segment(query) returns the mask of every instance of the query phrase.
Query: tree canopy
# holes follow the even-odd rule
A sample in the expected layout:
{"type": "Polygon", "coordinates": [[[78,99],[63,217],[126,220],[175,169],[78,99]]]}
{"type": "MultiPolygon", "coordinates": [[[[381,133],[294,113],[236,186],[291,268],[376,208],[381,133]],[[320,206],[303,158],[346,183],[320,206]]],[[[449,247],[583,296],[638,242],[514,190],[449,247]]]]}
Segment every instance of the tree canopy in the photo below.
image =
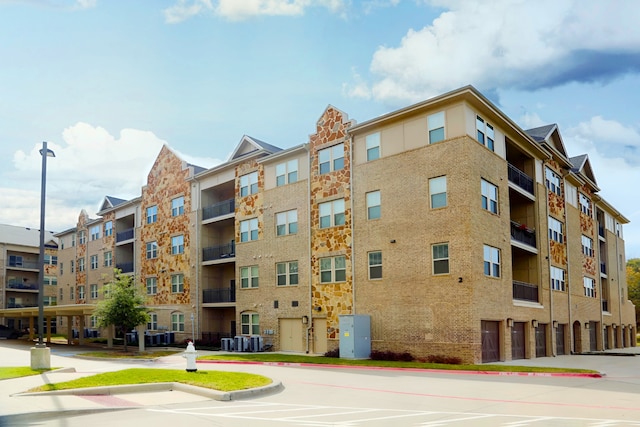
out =
{"type": "Polygon", "coordinates": [[[640,323],[640,258],[634,258],[627,261],[626,271],[627,275],[628,295],[629,299],[635,304],[636,317],[636,321],[640,323]]]}
{"type": "Polygon", "coordinates": [[[104,286],[104,294],[105,298],[99,302],[94,314],[100,327],[108,327],[113,325],[115,329],[121,332],[124,338],[124,351],[127,352],[127,345],[126,334],[137,326],[145,323],[149,321],[148,309],[144,307],[145,299],[135,286],[133,276],[124,274],[119,270],[115,268],[113,279],[104,286]]]}

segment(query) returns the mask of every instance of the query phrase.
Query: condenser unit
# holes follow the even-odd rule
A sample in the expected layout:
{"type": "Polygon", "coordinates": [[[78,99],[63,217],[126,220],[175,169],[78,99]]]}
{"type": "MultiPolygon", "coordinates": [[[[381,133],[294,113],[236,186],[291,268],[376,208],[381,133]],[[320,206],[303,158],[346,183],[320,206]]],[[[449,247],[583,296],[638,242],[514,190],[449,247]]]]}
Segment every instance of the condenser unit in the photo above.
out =
{"type": "Polygon", "coordinates": [[[262,352],[264,348],[263,337],[261,336],[255,335],[250,337],[250,346],[251,352],[262,352]]]}
{"type": "Polygon", "coordinates": [[[234,351],[235,346],[234,345],[234,339],[232,338],[222,338],[221,341],[221,346],[223,351],[234,351]]]}
{"type": "Polygon", "coordinates": [[[234,350],[237,352],[245,352],[250,351],[250,342],[249,337],[241,336],[237,336],[235,337],[234,338],[234,350]]]}

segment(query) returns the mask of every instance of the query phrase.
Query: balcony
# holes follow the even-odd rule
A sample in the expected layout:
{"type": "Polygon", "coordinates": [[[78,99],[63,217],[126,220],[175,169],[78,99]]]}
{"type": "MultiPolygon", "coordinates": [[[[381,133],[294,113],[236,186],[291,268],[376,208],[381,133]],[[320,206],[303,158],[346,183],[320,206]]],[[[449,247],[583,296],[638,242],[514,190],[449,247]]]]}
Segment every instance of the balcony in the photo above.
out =
{"type": "Polygon", "coordinates": [[[236,302],[236,295],[235,288],[225,288],[221,289],[203,289],[203,303],[217,303],[232,302],[236,302]]]}
{"type": "Polygon", "coordinates": [[[37,291],[39,288],[38,284],[28,283],[13,282],[9,282],[7,283],[7,287],[8,289],[21,290],[33,290],[37,291]]]}
{"type": "Polygon", "coordinates": [[[203,248],[203,261],[211,261],[226,258],[231,258],[235,256],[235,243],[231,241],[231,243],[223,245],[209,247],[203,248]]]}
{"type": "Polygon", "coordinates": [[[35,270],[39,269],[39,263],[36,261],[26,261],[10,259],[7,262],[6,266],[10,268],[28,269],[32,269],[35,270]]]}
{"type": "Polygon", "coordinates": [[[230,199],[202,208],[202,215],[203,221],[229,214],[234,213],[235,209],[235,199],[230,199]]]}
{"type": "Polygon", "coordinates": [[[134,228],[130,228],[123,231],[119,232],[116,233],[116,243],[134,239],[134,228]]]}
{"type": "Polygon", "coordinates": [[[513,299],[526,301],[533,302],[538,302],[538,286],[533,284],[517,281],[513,281],[513,299]]]}
{"type": "Polygon", "coordinates": [[[121,270],[122,273],[132,273],[134,270],[134,263],[132,262],[128,262],[124,263],[117,263],[116,266],[117,269],[121,270]]]}
{"type": "Polygon", "coordinates": [[[536,242],[535,231],[528,228],[525,224],[520,224],[514,221],[511,221],[511,238],[516,241],[532,247],[536,249],[536,242]]]}
{"type": "Polygon", "coordinates": [[[524,190],[534,196],[534,184],[533,179],[520,170],[514,166],[508,163],[508,180],[520,188],[524,190]]]}
{"type": "Polygon", "coordinates": [[[21,303],[14,303],[10,302],[7,304],[7,308],[29,308],[38,307],[38,304],[36,303],[25,303],[19,304],[21,303]]]}

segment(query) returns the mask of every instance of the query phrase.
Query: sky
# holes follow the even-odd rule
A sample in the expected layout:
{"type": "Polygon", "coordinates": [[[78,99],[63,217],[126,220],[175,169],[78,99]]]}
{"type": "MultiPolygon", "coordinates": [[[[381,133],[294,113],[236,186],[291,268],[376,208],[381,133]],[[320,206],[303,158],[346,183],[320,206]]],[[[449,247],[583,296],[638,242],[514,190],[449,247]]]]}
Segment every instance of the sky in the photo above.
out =
{"type": "Polygon", "coordinates": [[[106,195],[127,199],[139,196],[151,166],[164,143],[188,162],[209,168],[226,160],[245,134],[285,149],[306,142],[326,106],[334,105],[359,123],[471,83],[523,129],[557,123],[569,157],[588,154],[602,197],[632,222],[624,227],[627,258],[640,258],[640,202],[636,188],[640,181],[640,11],[638,0],[361,0],[167,0],[145,1],[107,0],[0,0],[0,223],[39,228],[42,140],[56,153],[47,163],[46,230],[61,231],[74,227],[83,208],[94,218],[106,195]]]}

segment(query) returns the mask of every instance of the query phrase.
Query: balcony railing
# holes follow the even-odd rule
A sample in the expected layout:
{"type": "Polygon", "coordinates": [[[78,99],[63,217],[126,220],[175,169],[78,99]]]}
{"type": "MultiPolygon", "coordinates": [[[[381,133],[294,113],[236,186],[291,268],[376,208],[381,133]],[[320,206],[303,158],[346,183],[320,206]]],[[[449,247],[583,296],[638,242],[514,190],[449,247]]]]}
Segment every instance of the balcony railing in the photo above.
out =
{"type": "Polygon", "coordinates": [[[229,214],[235,212],[235,199],[230,199],[203,208],[202,210],[203,220],[208,220],[220,216],[229,214]]]}
{"type": "Polygon", "coordinates": [[[29,290],[38,290],[39,288],[38,284],[28,283],[13,282],[9,282],[6,286],[10,289],[29,290]]]}
{"type": "Polygon", "coordinates": [[[116,233],[116,242],[120,242],[133,239],[134,237],[134,228],[130,228],[123,231],[119,232],[116,233]]]}
{"type": "Polygon", "coordinates": [[[533,179],[523,172],[514,166],[508,163],[508,180],[529,193],[533,195],[534,193],[534,186],[533,179]]]}
{"type": "Polygon", "coordinates": [[[225,288],[221,289],[203,289],[203,303],[215,303],[232,302],[236,302],[236,295],[235,288],[225,288]]]}
{"type": "Polygon", "coordinates": [[[121,270],[122,273],[130,273],[134,271],[134,263],[132,262],[128,262],[124,263],[118,263],[116,264],[116,268],[121,270]]]}
{"type": "Polygon", "coordinates": [[[530,246],[536,248],[536,242],[535,231],[529,228],[525,225],[517,223],[518,222],[511,221],[511,237],[512,239],[530,246]]]}
{"type": "Polygon", "coordinates": [[[513,299],[534,302],[538,302],[538,286],[533,284],[517,281],[513,281],[513,299]]]}
{"type": "Polygon", "coordinates": [[[602,311],[608,312],[609,311],[608,306],[608,300],[603,299],[602,302],[602,311]]]}
{"type": "Polygon", "coordinates": [[[231,241],[231,243],[224,245],[203,248],[203,261],[209,261],[233,257],[235,256],[235,243],[231,241]]]}
{"type": "Polygon", "coordinates": [[[7,260],[7,262],[6,266],[12,268],[36,269],[39,269],[39,264],[37,261],[31,262],[33,261],[25,261],[7,260]]]}
{"type": "Polygon", "coordinates": [[[39,305],[36,303],[12,303],[10,302],[7,304],[7,308],[29,308],[36,307],[39,305]]]}

